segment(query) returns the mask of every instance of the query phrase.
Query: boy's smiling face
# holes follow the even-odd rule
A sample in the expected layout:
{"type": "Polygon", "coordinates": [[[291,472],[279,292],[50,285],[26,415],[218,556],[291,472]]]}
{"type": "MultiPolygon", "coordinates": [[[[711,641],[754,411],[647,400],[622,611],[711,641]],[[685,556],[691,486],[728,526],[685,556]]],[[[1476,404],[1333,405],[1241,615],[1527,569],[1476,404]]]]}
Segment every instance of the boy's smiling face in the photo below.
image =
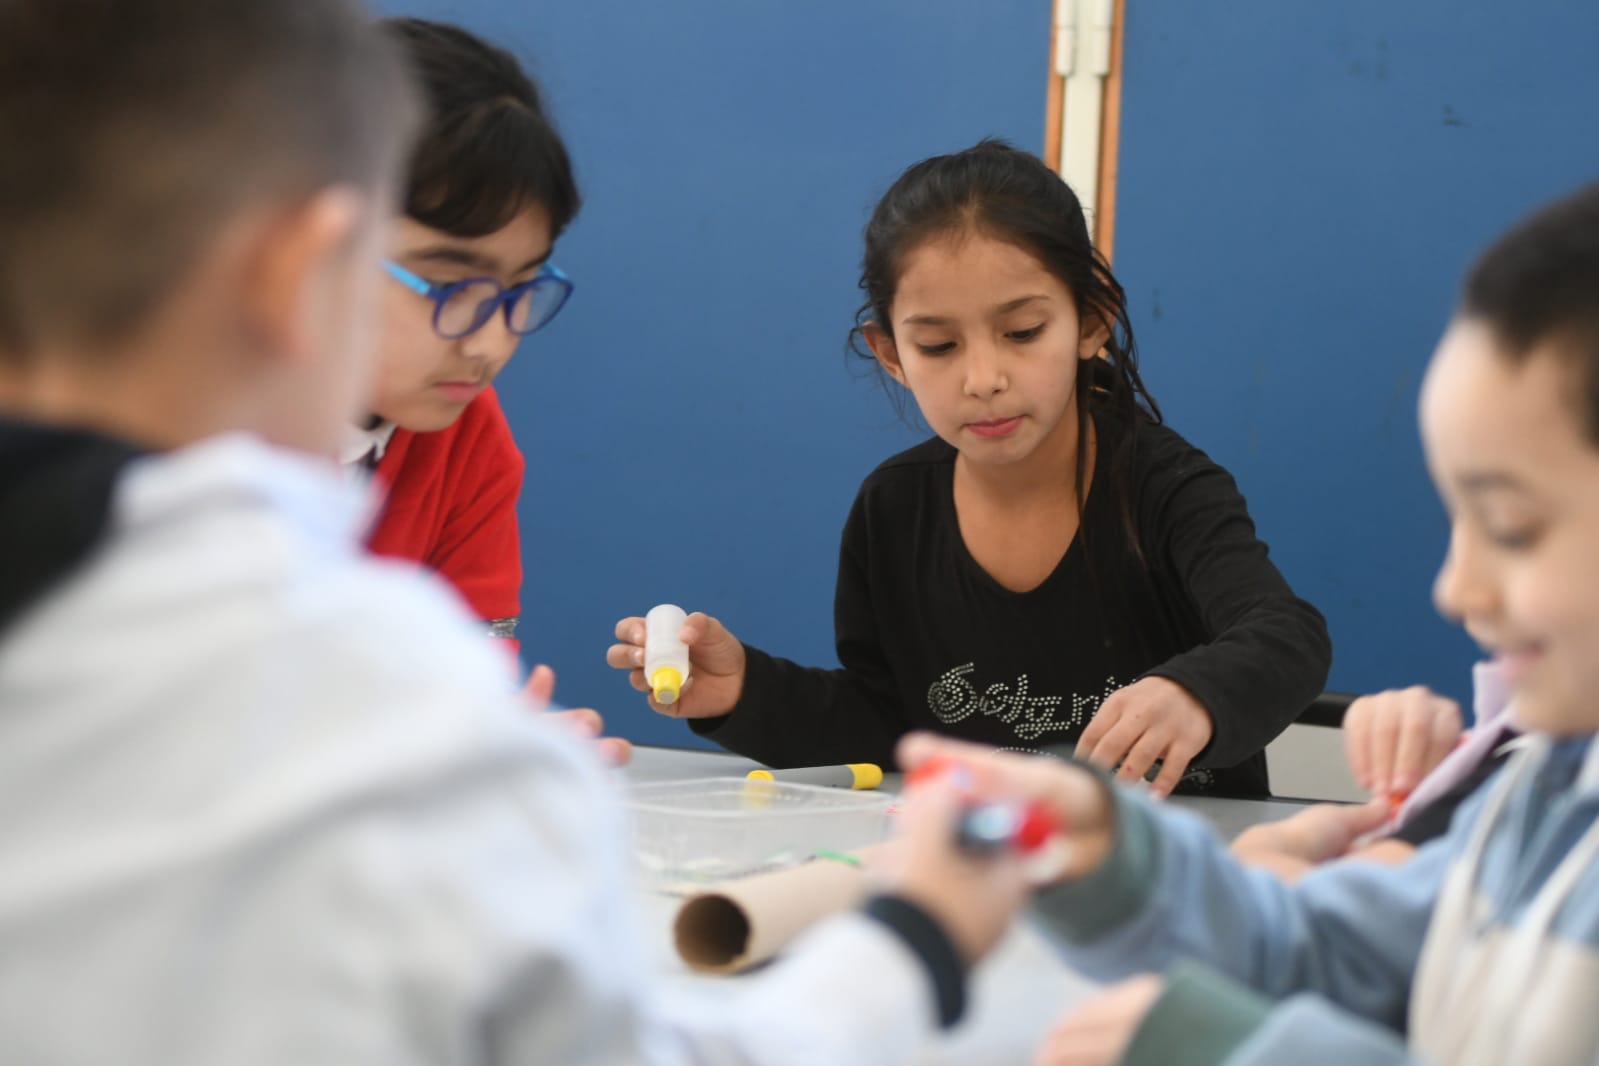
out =
{"type": "Polygon", "coordinates": [[[1450,547],[1434,589],[1440,611],[1461,623],[1504,666],[1513,689],[1516,719],[1526,729],[1560,735],[1599,731],[1599,448],[1586,434],[1578,410],[1586,395],[1575,360],[1558,348],[1565,340],[1549,341],[1514,363],[1489,327],[1469,319],[1450,326],[1431,364],[1422,389],[1421,422],[1430,470],[1451,517],[1450,547]]]}
{"type": "MultiPolygon", "coordinates": [[[[410,431],[427,432],[447,428],[508,363],[522,338],[508,330],[503,314],[496,313],[476,332],[452,341],[438,336],[432,325],[434,302],[386,277],[373,413],[410,431]]],[[[496,232],[476,238],[455,237],[402,216],[394,226],[389,258],[427,281],[446,284],[476,277],[491,277],[506,288],[533,277],[551,255],[551,227],[547,211],[535,204],[496,232]]]]}

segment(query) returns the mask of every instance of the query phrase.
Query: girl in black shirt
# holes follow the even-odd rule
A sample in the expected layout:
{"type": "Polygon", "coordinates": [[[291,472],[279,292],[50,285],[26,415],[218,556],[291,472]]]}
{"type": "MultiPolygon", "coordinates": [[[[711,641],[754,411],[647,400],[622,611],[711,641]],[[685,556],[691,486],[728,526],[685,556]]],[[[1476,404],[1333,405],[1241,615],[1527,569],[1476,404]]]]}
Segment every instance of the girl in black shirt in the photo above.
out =
{"type": "MultiPolygon", "coordinates": [[[[891,765],[894,741],[915,727],[1028,750],[1064,744],[1132,780],[1156,769],[1153,788],[1256,796],[1268,791],[1262,749],[1321,691],[1331,655],[1324,620],[1292,591],[1268,558],[1231,476],[1168,428],[1140,379],[1123,290],[1092,243],[1077,196],[1037,158],[999,142],[985,141],[966,151],[917,163],[891,186],[867,226],[857,349],[911,394],[937,437],[884,462],[864,482],[844,529],[835,610],[839,670],[802,667],[739,643],[717,620],[694,613],[684,627],[694,673],[679,702],[656,710],[681,717],[725,747],[777,766],[869,761],[891,765]]],[[[608,659],[642,691],[643,620],[620,621],[608,659]]]]}

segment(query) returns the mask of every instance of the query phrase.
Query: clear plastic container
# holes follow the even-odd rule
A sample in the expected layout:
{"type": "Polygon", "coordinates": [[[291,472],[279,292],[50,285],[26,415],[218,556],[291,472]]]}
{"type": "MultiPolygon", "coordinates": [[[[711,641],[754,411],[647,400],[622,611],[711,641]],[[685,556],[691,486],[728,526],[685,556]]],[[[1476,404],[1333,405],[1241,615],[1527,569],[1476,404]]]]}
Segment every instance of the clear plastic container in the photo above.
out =
{"type": "Polygon", "coordinates": [[[631,790],[630,804],[634,825],[634,863],[645,883],[656,888],[699,885],[797,865],[822,852],[845,852],[884,840],[888,834],[894,794],[734,778],[709,778],[637,785],[631,790]]]}

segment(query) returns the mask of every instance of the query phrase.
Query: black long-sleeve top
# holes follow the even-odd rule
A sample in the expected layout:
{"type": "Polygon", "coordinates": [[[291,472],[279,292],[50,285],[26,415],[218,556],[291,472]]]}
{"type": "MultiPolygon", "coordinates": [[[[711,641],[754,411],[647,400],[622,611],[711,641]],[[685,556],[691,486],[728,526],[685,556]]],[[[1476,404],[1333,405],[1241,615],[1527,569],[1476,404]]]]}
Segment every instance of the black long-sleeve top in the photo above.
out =
{"type": "MultiPolygon", "coordinates": [[[[727,716],[694,721],[696,731],[735,751],[777,767],[892,760],[893,745],[907,730],[928,729],[988,744],[1028,750],[1074,742],[1107,694],[1148,675],[1166,677],[1182,686],[1208,710],[1215,728],[1211,742],[1192,763],[1181,790],[1247,796],[1269,791],[1263,750],[1323,688],[1331,657],[1323,616],[1294,593],[1271,561],[1231,475],[1171,430],[1139,417],[1126,508],[1109,479],[1108,448],[1100,447],[1077,536],[1056,568],[1036,589],[1018,593],[1000,586],[968,553],[959,530],[953,496],[955,448],[935,438],[885,461],[863,483],[843,531],[835,605],[836,647],[841,669],[807,668],[747,647],[747,675],[739,702],[727,716]],[[1136,524],[1138,550],[1126,529],[1129,512],[1136,524]]],[[[1098,415],[1101,436],[1114,426],[1098,415]]]]}

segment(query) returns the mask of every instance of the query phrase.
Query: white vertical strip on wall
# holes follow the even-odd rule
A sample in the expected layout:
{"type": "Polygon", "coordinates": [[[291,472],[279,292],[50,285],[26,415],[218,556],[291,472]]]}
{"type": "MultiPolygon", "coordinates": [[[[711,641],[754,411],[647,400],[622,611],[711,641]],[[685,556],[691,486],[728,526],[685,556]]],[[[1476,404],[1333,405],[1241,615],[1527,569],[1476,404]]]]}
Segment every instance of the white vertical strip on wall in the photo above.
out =
{"type": "Polygon", "coordinates": [[[1062,109],[1061,154],[1057,168],[1081,200],[1092,231],[1097,210],[1105,79],[1110,69],[1112,31],[1115,9],[1114,0],[1056,0],[1055,22],[1056,42],[1056,72],[1065,80],[1064,105],[1062,109]]]}

